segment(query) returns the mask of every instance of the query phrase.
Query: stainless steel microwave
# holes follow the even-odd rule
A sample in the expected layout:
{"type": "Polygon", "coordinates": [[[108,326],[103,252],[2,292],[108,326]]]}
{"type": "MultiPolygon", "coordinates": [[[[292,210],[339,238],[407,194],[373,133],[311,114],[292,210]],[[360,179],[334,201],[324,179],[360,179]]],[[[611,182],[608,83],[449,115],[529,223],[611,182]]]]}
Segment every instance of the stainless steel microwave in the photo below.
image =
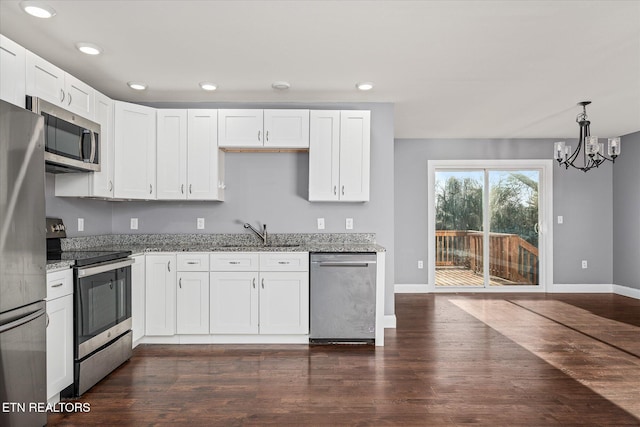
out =
{"type": "Polygon", "coordinates": [[[77,172],[100,172],[99,146],[100,142],[100,125],[39,98],[27,96],[26,107],[31,111],[44,117],[45,157],[46,171],[54,173],[77,172]]]}

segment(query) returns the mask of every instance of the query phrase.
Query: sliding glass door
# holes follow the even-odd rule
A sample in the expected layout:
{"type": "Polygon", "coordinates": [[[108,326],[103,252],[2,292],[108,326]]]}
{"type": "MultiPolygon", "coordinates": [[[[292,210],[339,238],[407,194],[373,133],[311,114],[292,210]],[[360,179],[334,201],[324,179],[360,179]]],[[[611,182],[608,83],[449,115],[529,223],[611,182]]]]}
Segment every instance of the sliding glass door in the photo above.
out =
{"type": "Polygon", "coordinates": [[[543,188],[544,169],[536,164],[508,165],[496,160],[492,167],[477,167],[472,162],[465,168],[463,162],[455,162],[455,167],[447,166],[447,162],[430,162],[430,172],[433,184],[430,195],[430,253],[431,282],[436,289],[444,290],[458,287],[502,290],[537,287],[541,284],[541,227],[543,216],[543,188]]]}

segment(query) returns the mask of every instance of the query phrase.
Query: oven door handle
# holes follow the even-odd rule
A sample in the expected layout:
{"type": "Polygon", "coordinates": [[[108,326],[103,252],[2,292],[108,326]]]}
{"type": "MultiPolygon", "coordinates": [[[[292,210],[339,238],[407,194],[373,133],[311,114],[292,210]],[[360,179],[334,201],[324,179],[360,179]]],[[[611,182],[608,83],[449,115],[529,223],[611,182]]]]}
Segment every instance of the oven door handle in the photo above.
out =
{"type": "Polygon", "coordinates": [[[82,278],[121,268],[129,266],[135,263],[133,259],[128,258],[122,261],[114,262],[108,262],[85,268],[78,268],[77,273],[78,277],[82,278]]]}

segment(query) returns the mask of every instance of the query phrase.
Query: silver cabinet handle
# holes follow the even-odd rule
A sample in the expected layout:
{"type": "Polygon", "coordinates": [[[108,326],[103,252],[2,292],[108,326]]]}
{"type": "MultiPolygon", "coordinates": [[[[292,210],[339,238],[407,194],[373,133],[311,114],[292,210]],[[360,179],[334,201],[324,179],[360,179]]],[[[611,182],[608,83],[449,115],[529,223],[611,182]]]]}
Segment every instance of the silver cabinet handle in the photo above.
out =
{"type": "Polygon", "coordinates": [[[14,321],[0,325],[0,333],[2,333],[12,329],[16,328],[33,320],[43,315],[46,315],[46,312],[44,308],[42,308],[26,316],[14,321]]]}
{"type": "Polygon", "coordinates": [[[265,285],[264,287],[264,277],[263,279],[262,277],[261,282],[262,289],[264,289],[265,285]]]}
{"type": "Polygon", "coordinates": [[[261,132],[259,129],[258,134],[258,141],[261,141],[261,132]]]}
{"type": "Polygon", "coordinates": [[[70,92],[68,95],[68,105],[71,105],[72,100],[72,96],[70,92]]]}
{"type": "Polygon", "coordinates": [[[334,185],[333,191],[334,195],[337,195],[337,186],[334,185]]]}
{"type": "Polygon", "coordinates": [[[540,223],[536,223],[534,226],[534,230],[536,234],[539,234],[540,233],[539,224],[540,223]]]}
{"type": "Polygon", "coordinates": [[[269,131],[267,130],[265,134],[265,138],[268,143],[269,140],[269,131]]]}
{"type": "Polygon", "coordinates": [[[192,265],[199,264],[199,261],[188,261],[187,264],[192,265]]]}
{"type": "Polygon", "coordinates": [[[253,287],[255,290],[256,286],[256,280],[254,276],[253,281],[253,287]]]}
{"type": "Polygon", "coordinates": [[[63,102],[65,98],[65,94],[63,90],[61,89],[60,88],[60,93],[61,95],[60,100],[61,104],[63,102]]]}
{"type": "Polygon", "coordinates": [[[344,197],[345,191],[345,187],[343,184],[342,189],[342,194],[344,197]]]}
{"type": "Polygon", "coordinates": [[[291,263],[288,261],[279,261],[278,264],[284,264],[286,265],[291,263]]]}
{"type": "Polygon", "coordinates": [[[182,288],[182,278],[180,278],[179,281],[179,288],[182,288]]]}
{"type": "Polygon", "coordinates": [[[184,194],[184,184],[182,184],[181,187],[181,194],[184,194]]]}
{"type": "Polygon", "coordinates": [[[189,187],[189,194],[192,194],[192,184],[190,184],[189,187]]]}
{"type": "Polygon", "coordinates": [[[48,313],[45,313],[46,317],[46,324],[45,326],[47,329],[50,323],[50,318],[48,313]]]}
{"type": "Polygon", "coordinates": [[[170,266],[170,261],[169,259],[167,266],[169,273],[171,271],[170,266]]]}
{"type": "Polygon", "coordinates": [[[60,287],[64,284],[62,283],[58,283],[53,285],[50,287],[55,288],[60,287]]]}
{"type": "Polygon", "coordinates": [[[241,263],[238,261],[229,261],[229,264],[236,265],[241,263]]]}
{"type": "Polygon", "coordinates": [[[113,184],[111,180],[109,180],[108,190],[110,193],[113,189],[113,184]]]}
{"type": "Polygon", "coordinates": [[[152,194],[152,184],[150,184],[150,193],[148,194],[152,194]]]}

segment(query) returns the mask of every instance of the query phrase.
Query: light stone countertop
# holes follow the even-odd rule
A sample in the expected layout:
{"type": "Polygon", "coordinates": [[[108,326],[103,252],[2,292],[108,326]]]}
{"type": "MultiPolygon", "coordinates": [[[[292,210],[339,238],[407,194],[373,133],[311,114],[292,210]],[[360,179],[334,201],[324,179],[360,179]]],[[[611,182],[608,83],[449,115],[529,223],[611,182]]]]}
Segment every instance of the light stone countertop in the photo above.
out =
{"type": "MultiPolygon", "coordinates": [[[[384,252],[385,248],[375,242],[375,234],[339,234],[282,234],[270,235],[271,243],[267,245],[258,244],[255,236],[245,234],[181,235],[119,235],[93,236],[63,239],[63,250],[127,250],[135,254],[163,252],[320,252],[329,253],[333,252],[344,253],[384,252]]],[[[69,267],[73,266],[73,261],[55,261],[47,264],[47,271],[69,267]]]]}

